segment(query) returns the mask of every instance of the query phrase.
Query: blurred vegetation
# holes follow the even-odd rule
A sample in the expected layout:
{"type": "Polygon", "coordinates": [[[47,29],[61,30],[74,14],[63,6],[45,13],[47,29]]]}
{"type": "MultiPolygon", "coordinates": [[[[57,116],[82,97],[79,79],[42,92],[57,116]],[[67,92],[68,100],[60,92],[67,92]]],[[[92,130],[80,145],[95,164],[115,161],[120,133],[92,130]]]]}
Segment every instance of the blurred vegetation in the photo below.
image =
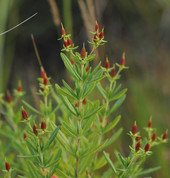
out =
{"type": "MultiPolygon", "coordinates": [[[[137,121],[138,128],[141,132],[141,135],[146,133],[142,128],[146,126],[151,114],[153,118],[153,127],[157,127],[157,134],[164,133],[166,129],[170,127],[169,119],[170,115],[169,107],[170,103],[170,82],[169,80],[170,72],[169,68],[170,64],[169,58],[170,54],[169,45],[170,47],[170,1],[166,0],[144,0],[140,1],[132,0],[127,1],[123,0],[116,1],[110,0],[86,0],[83,7],[87,10],[89,23],[85,21],[80,6],[81,0],[73,1],[62,1],[56,0],[60,18],[69,33],[73,34],[75,44],[80,46],[80,50],[83,42],[90,38],[86,30],[89,29],[92,31],[95,23],[90,15],[95,15],[95,18],[98,21],[100,28],[105,27],[105,39],[109,41],[105,46],[101,47],[98,52],[98,58],[104,62],[106,53],[108,55],[110,63],[119,62],[123,52],[126,51],[126,64],[130,68],[122,73],[122,81],[123,85],[128,88],[127,97],[124,104],[117,112],[122,115],[121,125],[125,128],[117,144],[110,147],[111,150],[118,149],[127,156],[130,150],[128,146],[131,142],[126,133],[130,130],[135,120],[137,121]],[[87,6],[91,2],[94,6],[87,6]],[[92,7],[96,11],[94,13],[92,7]]],[[[26,1],[0,0],[0,33],[12,27],[37,12],[39,14],[21,26],[10,32],[5,35],[0,36],[0,92],[4,92],[8,89],[16,88],[19,79],[22,79],[23,88],[27,93],[24,99],[36,106],[36,96],[31,94],[37,90],[38,84],[36,78],[39,76],[40,70],[32,44],[30,34],[34,35],[43,65],[48,75],[52,77],[52,83],[61,83],[61,77],[67,79],[64,67],[59,54],[62,44],[58,39],[61,33],[56,25],[53,21],[53,15],[48,1],[34,1],[32,0],[26,1]]],[[[166,177],[169,175],[170,157],[170,143],[161,146],[157,149],[153,149],[154,153],[148,160],[146,167],[154,167],[160,165],[162,168],[151,176],[155,178],[166,177]]],[[[86,48],[90,53],[90,45],[86,44],[86,48]]],[[[117,117],[114,114],[113,118],[117,117]]],[[[114,161],[114,154],[112,158],[114,161]]]]}

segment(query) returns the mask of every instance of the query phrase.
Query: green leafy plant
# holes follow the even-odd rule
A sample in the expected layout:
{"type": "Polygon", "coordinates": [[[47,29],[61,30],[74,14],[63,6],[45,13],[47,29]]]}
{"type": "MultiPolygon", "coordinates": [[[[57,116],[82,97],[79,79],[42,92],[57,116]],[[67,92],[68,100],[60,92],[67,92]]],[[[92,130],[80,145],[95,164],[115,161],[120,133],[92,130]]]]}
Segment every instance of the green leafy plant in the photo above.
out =
{"type": "MultiPolygon", "coordinates": [[[[12,108],[15,104],[9,96],[9,91],[7,94],[7,103],[3,99],[3,94],[0,95],[0,103],[5,107],[5,111],[1,111],[9,125],[4,122],[0,125],[6,125],[4,128],[5,131],[0,131],[1,134],[9,139],[9,141],[16,140],[9,146],[9,153],[13,148],[17,157],[12,156],[9,160],[4,158],[6,167],[6,177],[11,177],[11,171],[20,176],[18,177],[41,178],[53,178],[60,177],[69,178],[100,177],[104,178],[111,177],[113,173],[118,177],[124,177],[141,175],[140,163],[144,161],[145,156],[150,154],[149,148],[162,142],[167,142],[166,136],[160,137],[160,142],[156,142],[151,136],[153,129],[150,127],[146,129],[149,135],[149,140],[148,145],[142,148],[139,141],[136,145],[136,139],[138,136],[136,124],[133,127],[132,132],[129,133],[133,141],[130,156],[126,159],[122,157],[120,153],[116,152],[118,159],[117,163],[113,164],[109,157],[109,153],[102,154],[102,151],[113,143],[119,136],[122,132],[123,128],[118,129],[109,139],[106,134],[113,129],[117,125],[121,118],[119,114],[113,121],[108,117],[122,104],[126,97],[125,93],[127,89],[120,90],[121,84],[117,85],[122,70],[127,68],[125,65],[125,54],[124,52],[119,64],[115,64],[111,67],[107,56],[104,67],[101,66],[101,61],[93,70],[89,63],[95,58],[94,50],[108,41],[104,41],[104,28],[100,33],[98,25],[96,21],[94,36],[89,44],[93,45],[92,51],[88,54],[84,44],[80,52],[74,52],[78,47],[73,44],[70,33],[67,36],[65,30],[62,24],[62,34],[61,38],[64,42],[60,55],[62,60],[70,75],[74,85],[72,88],[66,81],[62,80],[64,86],[55,85],[55,90],[50,82],[50,77],[48,77],[41,62],[33,36],[32,37],[34,47],[40,66],[41,73],[38,79],[40,88],[37,94],[41,96],[40,105],[40,111],[30,105],[27,101],[22,100],[23,105],[17,113],[13,112],[12,108]],[[97,89],[103,98],[101,102],[98,100],[92,100],[90,94],[97,89]],[[107,164],[112,168],[102,174],[99,170],[107,164]],[[109,84],[103,87],[100,81],[107,79],[109,84]],[[26,110],[30,110],[34,115],[28,115],[26,110]],[[57,112],[59,109],[62,113],[61,117],[57,112]],[[15,169],[10,168],[9,163],[12,164],[15,169]],[[136,160],[141,157],[139,164],[136,160]],[[22,129],[18,127],[22,124],[22,129]],[[57,127],[58,120],[60,123],[57,127]],[[119,70],[116,72],[116,67],[119,70]]],[[[25,94],[19,89],[14,91],[17,98],[25,94]]],[[[1,144],[1,149],[6,149],[6,142],[1,144]]],[[[4,152],[5,157],[8,157],[8,152],[4,152]]],[[[151,170],[158,170],[156,168],[151,170]]]]}

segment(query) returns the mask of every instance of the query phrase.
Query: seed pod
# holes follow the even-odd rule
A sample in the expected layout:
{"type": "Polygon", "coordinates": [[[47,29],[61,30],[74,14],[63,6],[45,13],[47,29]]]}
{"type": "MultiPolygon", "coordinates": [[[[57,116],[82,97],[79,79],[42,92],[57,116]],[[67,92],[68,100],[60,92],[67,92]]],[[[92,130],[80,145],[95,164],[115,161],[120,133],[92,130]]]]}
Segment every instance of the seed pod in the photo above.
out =
{"type": "Polygon", "coordinates": [[[136,137],[136,141],[139,142],[141,139],[141,137],[136,137]]]}
{"type": "Polygon", "coordinates": [[[155,141],[156,139],[156,133],[153,133],[152,138],[151,136],[152,141],[155,141]]]}
{"type": "Polygon", "coordinates": [[[20,82],[19,80],[18,85],[18,89],[17,87],[18,92],[22,92],[21,80],[20,82]]]}
{"type": "Polygon", "coordinates": [[[46,125],[45,121],[42,121],[41,124],[41,129],[44,130],[46,129],[46,125]]]}
{"type": "Polygon", "coordinates": [[[147,143],[144,148],[145,152],[148,152],[150,148],[150,144],[148,143],[147,143]]]}
{"type": "Polygon", "coordinates": [[[84,46],[84,45],[83,43],[83,47],[80,54],[80,56],[83,60],[86,56],[86,50],[84,46]]]}
{"type": "Polygon", "coordinates": [[[6,100],[9,104],[10,103],[12,102],[12,98],[10,93],[11,92],[7,91],[6,100]]]}
{"type": "Polygon", "coordinates": [[[120,62],[120,65],[123,66],[125,65],[125,52],[124,52],[120,62]]]}
{"type": "Polygon", "coordinates": [[[71,59],[72,60],[70,60],[72,65],[74,65],[75,62],[71,59]]]}
{"type": "Polygon", "coordinates": [[[5,162],[5,166],[7,171],[11,170],[10,169],[10,166],[8,162],[5,162]]]}
{"type": "Polygon", "coordinates": [[[27,120],[28,119],[28,115],[26,111],[24,110],[26,109],[22,109],[22,115],[23,119],[27,120]]]}
{"type": "Polygon", "coordinates": [[[40,74],[41,78],[45,78],[46,76],[46,74],[42,66],[41,69],[41,73],[40,74]]]}
{"type": "Polygon", "coordinates": [[[152,127],[152,123],[151,119],[148,123],[148,128],[151,128],[152,127]]]}
{"type": "Polygon", "coordinates": [[[66,40],[64,41],[64,45],[67,49],[68,48],[68,44],[66,40]]]}
{"type": "Polygon", "coordinates": [[[37,136],[39,132],[35,129],[38,129],[38,126],[36,125],[34,125],[33,128],[33,133],[37,136]]]}
{"type": "Polygon", "coordinates": [[[162,137],[162,140],[165,140],[167,137],[167,132],[165,132],[162,137]]]}
{"type": "Polygon", "coordinates": [[[66,33],[62,23],[61,22],[62,30],[62,36],[65,36],[66,33]]]}
{"type": "Polygon", "coordinates": [[[103,39],[104,35],[104,28],[103,28],[99,35],[100,40],[103,39]]]}
{"type": "Polygon", "coordinates": [[[83,104],[86,105],[87,104],[86,97],[83,99],[83,104]]]}
{"type": "Polygon", "coordinates": [[[108,62],[108,57],[106,55],[105,67],[107,69],[111,68],[110,67],[109,60],[108,62]]]}
{"type": "Polygon", "coordinates": [[[116,73],[116,68],[115,67],[111,70],[111,74],[110,75],[112,78],[115,77],[116,73]]]}
{"type": "Polygon", "coordinates": [[[48,83],[48,79],[49,78],[45,77],[43,83],[45,85],[49,84],[48,83]]]}
{"type": "Polygon", "coordinates": [[[69,47],[70,44],[72,49],[73,47],[72,41],[69,37],[67,41],[69,47]]]}
{"type": "Polygon", "coordinates": [[[142,145],[140,142],[138,142],[135,147],[135,151],[138,152],[140,149],[142,145]]]}
{"type": "Polygon", "coordinates": [[[96,43],[98,42],[99,39],[98,39],[99,38],[99,34],[97,32],[95,33],[93,40],[96,43]],[[98,37],[98,38],[97,37],[98,37]]]}
{"type": "Polygon", "coordinates": [[[136,121],[132,128],[132,131],[131,131],[134,136],[137,132],[137,128],[136,121]]]}
{"type": "Polygon", "coordinates": [[[89,68],[89,64],[86,69],[86,72],[88,72],[90,67],[89,68]]]}
{"type": "Polygon", "coordinates": [[[75,103],[75,107],[79,107],[79,103],[77,103],[79,102],[75,103]]]}
{"type": "Polygon", "coordinates": [[[99,26],[97,22],[97,20],[95,26],[95,31],[98,32],[99,32],[99,26]]]}
{"type": "Polygon", "coordinates": [[[27,134],[24,133],[23,137],[25,141],[26,138],[28,138],[27,134]]]}

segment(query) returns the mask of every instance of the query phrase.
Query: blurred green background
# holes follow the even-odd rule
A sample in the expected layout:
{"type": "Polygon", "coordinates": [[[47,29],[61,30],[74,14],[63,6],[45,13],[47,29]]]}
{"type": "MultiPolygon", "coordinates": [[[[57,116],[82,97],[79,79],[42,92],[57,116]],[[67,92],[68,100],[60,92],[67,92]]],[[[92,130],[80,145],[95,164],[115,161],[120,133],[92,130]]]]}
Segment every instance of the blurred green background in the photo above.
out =
{"type": "MultiPolygon", "coordinates": [[[[62,47],[62,41],[57,40],[61,34],[60,27],[61,20],[64,25],[67,32],[72,34],[72,39],[75,44],[80,46],[79,51],[81,50],[83,42],[85,42],[87,50],[89,53],[92,47],[86,42],[92,38],[88,31],[94,31],[95,20],[97,20],[101,30],[104,25],[105,40],[109,41],[105,45],[100,47],[96,54],[96,60],[90,65],[96,65],[100,59],[104,65],[106,53],[107,54],[111,65],[117,61],[118,64],[124,50],[126,53],[126,66],[130,66],[128,70],[122,72],[121,82],[124,88],[128,88],[127,97],[124,103],[113,116],[114,118],[119,114],[123,115],[118,127],[123,126],[124,130],[122,135],[108,152],[113,152],[116,147],[124,156],[128,156],[130,150],[128,146],[132,142],[126,133],[130,130],[135,120],[142,135],[146,134],[142,127],[146,127],[151,114],[153,118],[153,127],[157,127],[157,135],[164,133],[166,129],[170,127],[170,79],[169,81],[170,72],[169,68],[170,64],[170,0],[144,0],[140,1],[134,0],[71,0],[43,0],[39,1],[29,0],[0,0],[0,33],[16,25],[35,13],[38,12],[36,16],[27,22],[15,29],[5,35],[0,36],[0,92],[4,92],[8,89],[11,91],[18,86],[18,79],[22,81],[23,88],[27,93],[24,99],[36,107],[36,98],[35,94],[38,87],[37,77],[39,77],[40,69],[33,47],[30,34],[33,34],[35,39],[42,62],[48,76],[52,76],[52,84],[57,83],[61,84],[61,79],[69,80],[60,56],[60,50],[62,47]]],[[[155,167],[159,165],[163,168],[150,176],[156,178],[165,177],[169,177],[170,157],[170,142],[153,149],[153,155],[148,158],[145,167],[155,167]]],[[[112,157],[113,163],[115,158],[113,153],[112,157]]]]}

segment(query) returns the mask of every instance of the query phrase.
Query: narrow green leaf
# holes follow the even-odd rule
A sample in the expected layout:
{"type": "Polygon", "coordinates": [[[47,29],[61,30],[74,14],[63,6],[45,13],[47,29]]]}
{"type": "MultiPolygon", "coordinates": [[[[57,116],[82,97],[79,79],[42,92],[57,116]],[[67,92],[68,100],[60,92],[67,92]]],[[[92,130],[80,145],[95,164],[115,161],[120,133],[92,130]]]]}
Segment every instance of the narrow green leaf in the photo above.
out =
{"type": "Polygon", "coordinates": [[[32,178],[36,178],[40,177],[38,173],[38,171],[34,164],[28,160],[27,163],[27,165],[30,177],[32,178]]]}
{"type": "Polygon", "coordinates": [[[78,80],[82,80],[78,73],[74,70],[72,65],[70,61],[64,53],[60,53],[62,59],[66,67],[71,74],[78,80]]]}
{"type": "Polygon", "coordinates": [[[91,83],[89,84],[85,84],[83,87],[83,98],[85,98],[95,87],[95,83],[91,83]]]}
{"type": "Polygon", "coordinates": [[[161,167],[159,165],[158,167],[152,168],[150,168],[146,170],[140,172],[134,175],[137,176],[151,173],[160,169],[161,167]]]}
{"type": "Polygon", "coordinates": [[[17,157],[24,158],[33,158],[41,156],[38,154],[36,155],[24,155],[26,156],[21,155],[17,155],[17,157]]]}
{"type": "Polygon", "coordinates": [[[103,96],[105,99],[106,97],[106,92],[102,87],[99,81],[96,86],[99,91],[103,96]]]}
{"type": "Polygon", "coordinates": [[[81,156],[81,158],[86,157],[84,156],[90,155],[94,153],[104,146],[108,140],[105,141],[101,144],[91,151],[81,156]]]}
{"type": "Polygon", "coordinates": [[[117,173],[116,168],[115,169],[114,165],[107,154],[105,153],[107,152],[103,151],[105,157],[109,165],[115,174],[117,173]]]}
{"type": "Polygon", "coordinates": [[[61,131],[68,136],[70,136],[70,137],[78,139],[77,136],[64,126],[61,126],[61,131]]]}
{"type": "Polygon", "coordinates": [[[125,167],[126,167],[126,163],[125,160],[119,152],[118,151],[118,155],[120,160],[125,167]]]}
{"type": "Polygon", "coordinates": [[[92,160],[93,160],[93,156],[92,155],[88,155],[90,156],[87,156],[82,159],[81,158],[80,165],[78,171],[79,175],[80,174],[86,171],[86,170],[89,166],[90,165],[92,160]]]}
{"type": "Polygon", "coordinates": [[[67,98],[66,96],[61,95],[59,91],[57,90],[59,89],[57,83],[55,86],[58,93],[61,99],[66,107],[72,114],[77,115],[75,108],[73,106],[67,98]]]}
{"type": "Polygon", "coordinates": [[[27,101],[22,100],[23,103],[30,109],[34,112],[40,115],[44,115],[43,114],[31,106],[31,105],[26,102],[27,101]]]}
{"type": "Polygon", "coordinates": [[[59,169],[56,169],[56,175],[63,178],[71,178],[68,176],[63,172],[59,169]]]}
{"type": "Polygon", "coordinates": [[[68,99],[73,100],[77,100],[77,98],[73,96],[73,95],[62,89],[60,87],[58,84],[55,84],[55,88],[56,87],[58,92],[60,92],[60,94],[66,96],[68,99]]]}
{"type": "Polygon", "coordinates": [[[60,127],[58,125],[57,128],[53,131],[45,145],[43,150],[46,150],[44,149],[48,148],[55,138],[58,132],[60,127]]]}
{"type": "Polygon", "coordinates": [[[125,93],[121,98],[120,97],[109,111],[107,114],[107,117],[113,112],[122,104],[126,97],[125,93]]]}
{"type": "MultiPolygon", "coordinates": [[[[94,170],[100,169],[101,168],[107,164],[107,162],[104,156],[105,155],[101,156],[101,157],[96,160],[98,161],[95,161],[94,170]]],[[[108,155],[109,157],[109,152],[108,155]]]]}
{"type": "Polygon", "coordinates": [[[110,101],[119,99],[122,95],[126,93],[127,89],[125,89],[123,90],[108,100],[110,101]]]}
{"type": "Polygon", "coordinates": [[[97,113],[104,108],[106,104],[105,104],[101,106],[100,107],[89,114],[82,119],[87,119],[97,113]]]}
{"type": "Polygon", "coordinates": [[[120,115],[116,117],[108,126],[104,129],[103,134],[106,133],[115,127],[119,121],[121,117],[120,115]]]}
{"type": "Polygon", "coordinates": [[[123,128],[120,128],[109,140],[104,146],[104,147],[101,148],[104,149],[109,146],[119,137],[123,130],[123,128]]]}
{"type": "Polygon", "coordinates": [[[68,91],[71,95],[78,99],[77,96],[68,84],[63,80],[62,79],[63,83],[63,84],[68,91]]]}
{"type": "Polygon", "coordinates": [[[103,76],[95,78],[90,81],[86,82],[88,83],[91,83],[99,81],[106,77],[106,75],[103,76]]]}
{"type": "MultiPolygon", "coordinates": [[[[54,173],[56,169],[58,166],[59,165],[55,165],[50,168],[48,177],[51,178],[51,177],[54,173]]],[[[54,158],[54,160],[58,160],[60,157],[61,159],[61,156],[62,152],[61,147],[57,152],[54,158]]]]}
{"type": "MultiPolygon", "coordinates": [[[[115,87],[113,87],[114,92],[113,90],[113,92],[111,97],[112,97],[118,92],[122,85],[123,84],[119,84],[119,86],[114,90],[114,89],[115,87]]],[[[115,85],[116,86],[116,82],[115,85]]]]}
{"type": "MultiPolygon", "coordinates": [[[[101,61],[92,72],[89,76],[87,80],[91,78],[97,71],[99,68],[101,64],[101,61]]],[[[85,81],[84,80],[84,82],[85,82],[85,81]]]]}
{"type": "Polygon", "coordinates": [[[95,58],[95,54],[91,54],[86,60],[89,62],[93,60],[95,58]]]}
{"type": "Polygon", "coordinates": [[[45,168],[47,168],[53,166],[57,164],[61,161],[61,158],[58,159],[54,161],[50,164],[45,166],[45,168]]]}

